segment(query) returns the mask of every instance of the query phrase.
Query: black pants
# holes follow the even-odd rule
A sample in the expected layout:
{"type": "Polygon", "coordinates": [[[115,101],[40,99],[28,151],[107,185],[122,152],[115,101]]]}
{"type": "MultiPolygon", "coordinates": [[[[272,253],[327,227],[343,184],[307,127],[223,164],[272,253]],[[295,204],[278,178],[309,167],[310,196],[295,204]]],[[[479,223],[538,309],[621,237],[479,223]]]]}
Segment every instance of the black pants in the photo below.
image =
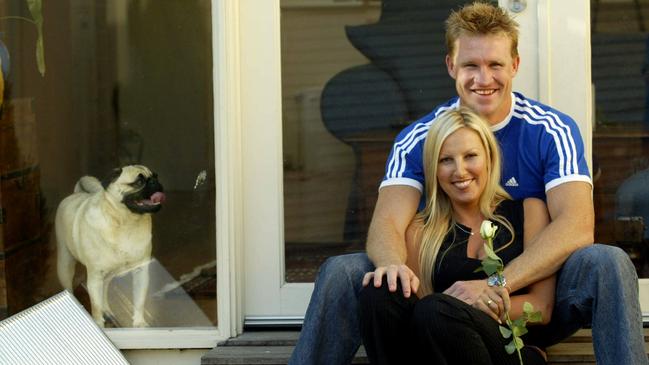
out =
{"type": "MultiPolygon", "coordinates": [[[[375,288],[371,285],[361,290],[360,303],[361,332],[366,351],[371,364],[420,364],[451,365],[518,365],[519,361],[516,352],[510,355],[506,353],[505,346],[511,339],[504,339],[500,333],[498,323],[486,314],[450,296],[437,293],[418,299],[413,295],[409,298],[404,298],[400,286],[395,293],[389,293],[385,278],[382,288],[375,288]]],[[[539,352],[526,346],[521,351],[525,365],[546,364],[539,352]]]]}

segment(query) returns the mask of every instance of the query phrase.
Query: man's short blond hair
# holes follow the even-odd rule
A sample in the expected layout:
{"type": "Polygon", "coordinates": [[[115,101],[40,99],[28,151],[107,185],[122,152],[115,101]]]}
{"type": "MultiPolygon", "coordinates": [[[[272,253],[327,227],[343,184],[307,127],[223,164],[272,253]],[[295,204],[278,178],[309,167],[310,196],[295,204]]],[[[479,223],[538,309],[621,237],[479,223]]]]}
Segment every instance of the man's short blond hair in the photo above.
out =
{"type": "Polygon", "coordinates": [[[504,9],[487,3],[479,2],[475,2],[467,5],[456,11],[452,11],[446,22],[446,42],[448,54],[454,57],[455,47],[455,42],[461,35],[504,35],[511,40],[511,54],[512,58],[518,57],[518,23],[514,21],[504,9]]]}

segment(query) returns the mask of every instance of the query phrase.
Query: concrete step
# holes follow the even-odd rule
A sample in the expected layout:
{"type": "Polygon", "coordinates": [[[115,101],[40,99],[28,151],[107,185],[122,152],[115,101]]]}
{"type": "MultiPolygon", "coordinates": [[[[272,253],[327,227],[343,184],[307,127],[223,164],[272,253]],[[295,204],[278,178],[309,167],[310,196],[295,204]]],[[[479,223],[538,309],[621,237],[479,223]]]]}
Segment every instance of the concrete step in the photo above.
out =
{"type": "MultiPolygon", "coordinates": [[[[296,343],[299,335],[299,331],[253,331],[246,332],[237,337],[229,339],[218,344],[217,347],[209,351],[201,360],[201,365],[216,365],[231,364],[246,365],[251,364],[282,365],[286,365],[296,343]]],[[[369,364],[364,348],[361,346],[355,357],[353,364],[369,364]]]]}
{"type": "MultiPolygon", "coordinates": [[[[299,331],[249,331],[235,338],[229,339],[220,343],[213,349],[203,356],[201,365],[218,365],[227,364],[250,365],[257,364],[286,365],[299,335],[299,331]]],[[[591,333],[590,329],[583,329],[561,343],[548,348],[548,365],[589,365],[596,364],[593,351],[591,333]]],[[[364,349],[361,345],[352,364],[365,364],[369,363],[364,349]]],[[[649,329],[645,329],[645,349],[649,354],[649,329]]]]}

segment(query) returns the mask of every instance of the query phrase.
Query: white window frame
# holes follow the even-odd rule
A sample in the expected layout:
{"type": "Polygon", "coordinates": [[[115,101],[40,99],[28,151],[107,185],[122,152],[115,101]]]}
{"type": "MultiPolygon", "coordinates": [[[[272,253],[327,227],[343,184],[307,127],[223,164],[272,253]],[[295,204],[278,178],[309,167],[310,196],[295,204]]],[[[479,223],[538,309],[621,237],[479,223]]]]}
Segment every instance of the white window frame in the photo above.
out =
{"type": "Polygon", "coordinates": [[[215,347],[218,342],[237,335],[242,332],[240,276],[241,260],[242,219],[241,164],[240,158],[241,138],[239,79],[239,8],[237,0],[214,0],[211,5],[212,14],[213,80],[214,110],[214,120],[216,203],[217,299],[218,327],[192,328],[134,328],[106,329],[105,333],[119,349],[207,349],[215,347]]]}

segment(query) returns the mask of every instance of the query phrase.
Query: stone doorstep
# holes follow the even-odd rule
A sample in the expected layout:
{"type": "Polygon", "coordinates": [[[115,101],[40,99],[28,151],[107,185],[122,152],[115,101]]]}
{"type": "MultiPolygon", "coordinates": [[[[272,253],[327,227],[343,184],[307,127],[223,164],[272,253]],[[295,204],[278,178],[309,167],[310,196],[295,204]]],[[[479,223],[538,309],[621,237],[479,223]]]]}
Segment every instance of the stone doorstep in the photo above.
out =
{"type": "MultiPolygon", "coordinates": [[[[286,365],[299,335],[299,331],[248,331],[239,336],[222,342],[203,356],[200,364],[208,365],[236,364],[240,365],[251,364],[286,365]]],[[[565,341],[548,349],[549,365],[576,365],[595,364],[594,356],[591,341],[591,329],[582,329],[565,341]]],[[[367,364],[368,360],[362,345],[355,357],[353,364],[367,364]]],[[[646,350],[649,354],[649,329],[645,329],[646,350]]]]}

